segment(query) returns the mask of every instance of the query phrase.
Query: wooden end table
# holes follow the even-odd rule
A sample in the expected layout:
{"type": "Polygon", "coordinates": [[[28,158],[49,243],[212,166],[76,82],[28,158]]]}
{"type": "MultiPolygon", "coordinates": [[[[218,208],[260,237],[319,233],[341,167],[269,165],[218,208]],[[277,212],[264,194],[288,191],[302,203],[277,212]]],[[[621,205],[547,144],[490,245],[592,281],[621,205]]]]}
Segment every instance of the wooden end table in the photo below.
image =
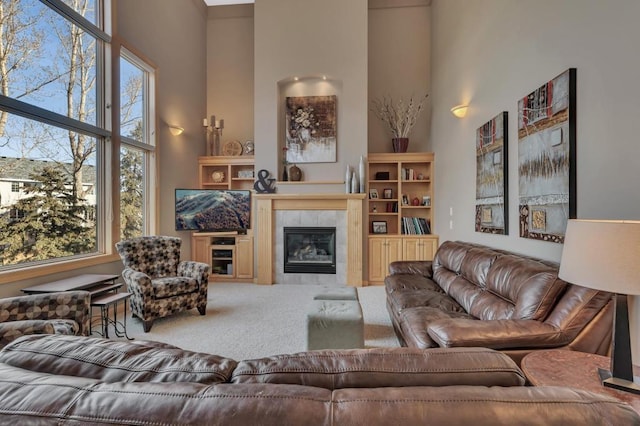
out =
{"type": "MultiPolygon", "coordinates": [[[[530,383],[536,386],[566,386],[610,396],[629,404],[636,412],[640,413],[640,395],[622,391],[607,387],[601,384],[597,368],[610,369],[610,357],[568,350],[545,350],[530,353],[522,359],[521,367],[530,383]]],[[[640,367],[634,365],[634,375],[640,375],[640,367]]]]}
{"type": "Polygon", "coordinates": [[[91,298],[91,307],[99,307],[101,312],[100,317],[101,332],[99,333],[102,337],[109,338],[108,329],[110,323],[113,327],[113,331],[117,337],[124,337],[131,341],[134,338],[130,338],[127,333],[126,319],[127,313],[127,300],[131,297],[131,293],[127,292],[121,293],[107,293],[91,298]],[[124,302],[124,316],[122,321],[117,320],[117,308],[120,301],[124,302]],[[113,310],[113,318],[110,318],[109,311],[112,306],[113,310]]]}
{"type": "Polygon", "coordinates": [[[120,276],[109,274],[83,274],[76,276],[35,286],[24,288],[21,290],[26,294],[40,294],[58,292],[80,290],[85,290],[90,292],[92,297],[103,293],[118,289],[122,285],[114,282],[120,276]]]}

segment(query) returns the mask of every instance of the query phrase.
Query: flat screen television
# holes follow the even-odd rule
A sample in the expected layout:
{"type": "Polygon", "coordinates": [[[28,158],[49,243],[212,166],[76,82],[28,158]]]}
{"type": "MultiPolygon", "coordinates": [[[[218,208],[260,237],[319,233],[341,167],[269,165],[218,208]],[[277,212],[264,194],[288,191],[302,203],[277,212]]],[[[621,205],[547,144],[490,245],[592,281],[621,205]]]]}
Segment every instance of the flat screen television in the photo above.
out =
{"type": "Polygon", "coordinates": [[[211,232],[234,231],[245,233],[251,226],[251,191],[247,190],[188,189],[175,189],[175,215],[176,231],[190,231],[211,232]]]}

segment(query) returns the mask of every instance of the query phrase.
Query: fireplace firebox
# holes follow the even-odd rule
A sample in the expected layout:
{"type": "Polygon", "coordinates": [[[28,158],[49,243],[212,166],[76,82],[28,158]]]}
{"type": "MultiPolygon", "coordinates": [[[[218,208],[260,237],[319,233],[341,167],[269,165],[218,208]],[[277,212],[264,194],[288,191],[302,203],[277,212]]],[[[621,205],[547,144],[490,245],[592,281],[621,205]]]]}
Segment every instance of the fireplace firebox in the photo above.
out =
{"type": "Polygon", "coordinates": [[[336,227],[284,227],[284,273],[309,273],[332,274],[336,273],[336,227]]]}

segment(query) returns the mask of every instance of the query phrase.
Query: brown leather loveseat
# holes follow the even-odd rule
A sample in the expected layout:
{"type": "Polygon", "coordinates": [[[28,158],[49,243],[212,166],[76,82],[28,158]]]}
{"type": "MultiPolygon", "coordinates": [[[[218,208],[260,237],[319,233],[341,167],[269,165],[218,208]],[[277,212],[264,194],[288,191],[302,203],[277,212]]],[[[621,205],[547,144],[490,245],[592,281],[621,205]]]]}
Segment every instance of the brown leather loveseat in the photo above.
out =
{"type": "Polygon", "coordinates": [[[385,280],[387,307],[397,334],[403,345],[421,348],[444,347],[484,347],[496,349],[506,353],[519,363],[523,356],[536,349],[563,348],[606,355],[610,346],[612,326],[612,309],[611,294],[566,283],[557,277],[558,264],[472,243],[447,241],[440,246],[432,261],[401,261],[390,264],[390,274],[385,280]]]}
{"type": "Polygon", "coordinates": [[[185,351],[168,345],[149,342],[125,342],[78,336],[27,336],[16,340],[0,351],[0,425],[122,425],[364,425],[471,424],[476,425],[594,425],[598,424],[639,425],[640,416],[627,405],[609,397],[562,387],[526,387],[522,372],[509,357],[499,352],[482,348],[432,349],[399,348],[313,351],[237,362],[220,356],[185,351]]]}

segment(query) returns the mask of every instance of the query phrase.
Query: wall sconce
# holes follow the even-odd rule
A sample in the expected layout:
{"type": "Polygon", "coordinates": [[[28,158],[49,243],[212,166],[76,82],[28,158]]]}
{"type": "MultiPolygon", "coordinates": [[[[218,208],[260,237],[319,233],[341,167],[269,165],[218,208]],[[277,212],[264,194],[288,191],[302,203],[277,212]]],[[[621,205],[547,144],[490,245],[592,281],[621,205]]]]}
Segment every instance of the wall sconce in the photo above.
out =
{"type": "Polygon", "coordinates": [[[468,109],[468,105],[457,105],[451,109],[451,112],[455,117],[460,118],[464,118],[466,115],[468,109]]]}
{"type": "Polygon", "coordinates": [[[182,127],[170,125],[168,126],[170,131],[173,136],[177,136],[181,135],[184,131],[184,128],[182,127]]]}

